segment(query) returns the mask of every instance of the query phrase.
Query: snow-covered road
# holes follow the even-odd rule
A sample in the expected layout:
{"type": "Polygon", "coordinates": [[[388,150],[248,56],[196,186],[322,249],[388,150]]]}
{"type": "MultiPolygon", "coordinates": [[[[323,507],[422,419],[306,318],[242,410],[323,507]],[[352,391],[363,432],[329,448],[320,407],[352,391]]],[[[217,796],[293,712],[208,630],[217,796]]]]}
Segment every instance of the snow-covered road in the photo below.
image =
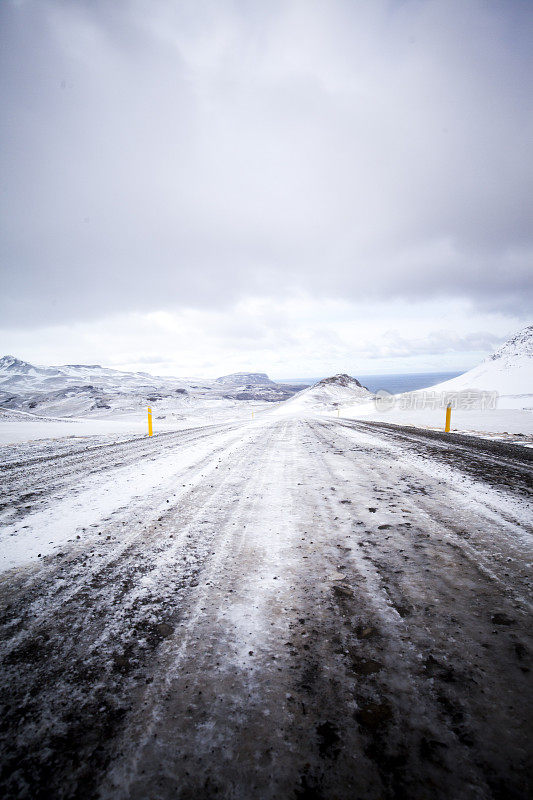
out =
{"type": "Polygon", "coordinates": [[[533,452],[511,446],[340,420],[263,417],[252,422],[210,426],[98,446],[84,442],[41,442],[3,451],[3,570],[1,585],[2,788],[4,797],[165,800],[172,798],[443,799],[527,798],[531,796],[531,616],[531,481],[533,452]]]}

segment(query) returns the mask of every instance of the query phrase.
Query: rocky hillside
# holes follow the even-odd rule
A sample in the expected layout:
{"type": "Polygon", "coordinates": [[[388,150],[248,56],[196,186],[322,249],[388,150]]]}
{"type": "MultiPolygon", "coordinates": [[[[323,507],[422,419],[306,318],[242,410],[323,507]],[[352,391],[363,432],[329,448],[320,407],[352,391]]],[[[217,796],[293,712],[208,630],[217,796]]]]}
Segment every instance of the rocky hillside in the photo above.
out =
{"type": "Polygon", "coordinates": [[[499,361],[501,365],[504,363],[508,366],[532,363],[533,357],[533,325],[528,325],[512,337],[505,343],[486,360],[491,361],[499,361]]]}

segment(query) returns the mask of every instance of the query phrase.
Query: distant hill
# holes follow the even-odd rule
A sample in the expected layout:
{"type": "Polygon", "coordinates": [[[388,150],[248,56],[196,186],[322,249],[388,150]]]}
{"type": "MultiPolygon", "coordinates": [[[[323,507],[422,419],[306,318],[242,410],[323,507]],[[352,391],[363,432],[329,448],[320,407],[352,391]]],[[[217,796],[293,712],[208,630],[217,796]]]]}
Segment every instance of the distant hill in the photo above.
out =
{"type": "Polygon", "coordinates": [[[288,411],[295,411],[300,408],[310,411],[317,411],[334,410],[347,404],[352,404],[371,400],[374,395],[355,378],[346,374],[342,373],[320,380],[314,385],[301,391],[285,404],[288,411]]]}

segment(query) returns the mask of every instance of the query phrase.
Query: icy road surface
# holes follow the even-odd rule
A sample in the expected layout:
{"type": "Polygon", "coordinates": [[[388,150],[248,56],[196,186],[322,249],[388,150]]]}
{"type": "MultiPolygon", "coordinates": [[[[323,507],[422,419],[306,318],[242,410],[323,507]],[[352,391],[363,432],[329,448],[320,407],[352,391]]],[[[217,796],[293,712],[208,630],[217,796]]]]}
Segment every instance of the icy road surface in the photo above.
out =
{"type": "Polygon", "coordinates": [[[97,446],[83,442],[41,442],[4,449],[2,472],[3,531],[1,717],[1,793],[4,798],[134,800],[182,798],[345,800],[409,799],[519,800],[531,797],[531,526],[530,492],[533,452],[508,445],[343,420],[267,418],[246,424],[218,425],[97,446]]]}

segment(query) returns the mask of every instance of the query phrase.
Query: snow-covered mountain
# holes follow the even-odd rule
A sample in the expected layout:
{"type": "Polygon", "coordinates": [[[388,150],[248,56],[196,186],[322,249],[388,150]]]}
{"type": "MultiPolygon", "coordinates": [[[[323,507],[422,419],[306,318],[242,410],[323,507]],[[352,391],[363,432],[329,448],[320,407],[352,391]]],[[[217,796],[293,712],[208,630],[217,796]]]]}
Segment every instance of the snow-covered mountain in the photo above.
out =
{"type": "Polygon", "coordinates": [[[494,361],[498,361],[509,366],[517,366],[521,363],[526,363],[533,359],[533,325],[528,325],[506,342],[493,354],[487,360],[494,361]]]}
{"type": "Polygon", "coordinates": [[[355,378],[343,373],[321,380],[312,386],[301,391],[284,405],[287,412],[293,413],[299,409],[311,412],[315,411],[321,413],[325,411],[333,411],[347,404],[355,404],[371,400],[375,396],[355,378]]]}
{"type": "Polygon", "coordinates": [[[148,404],[165,413],[182,410],[195,406],[230,405],[236,401],[281,401],[290,397],[302,387],[273,383],[265,373],[238,373],[211,380],[199,380],[157,376],[142,372],[127,372],[94,365],[36,366],[12,356],[4,356],[0,361],[0,407],[49,416],[78,416],[136,412],[148,404]]]}
{"type": "Polygon", "coordinates": [[[153,376],[143,372],[126,372],[94,365],[37,366],[8,355],[0,359],[0,391],[23,392],[59,391],[71,386],[81,386],[89,384],[110,391],[136,390],[163,387],[187,387],[186,382],[180,379],[153,376]]]}
{"type": "Polygon", "coordinates": [[[533,325],[528,325],[507,341],[495,352],[474,368],[459,376],[430,388],[440,391],[462,391],[470,389],[499,393],[498,407],[531,407],[533,403],[533,325]]]}
{"type": "Polygon", "coordinates": [[[169,395],[175,397],[178,390],[182,405],[187,394],[187,385],[183,380],[154,377],[144,373],[123,372],[94,365],[36,366],[10,356],[4,356],[0,361],[0,408],[8,408],[48,416],[84,416],[88,414],[103,415],[112,411],[128,412],[136,410],[156,398],[169,395]]]}

